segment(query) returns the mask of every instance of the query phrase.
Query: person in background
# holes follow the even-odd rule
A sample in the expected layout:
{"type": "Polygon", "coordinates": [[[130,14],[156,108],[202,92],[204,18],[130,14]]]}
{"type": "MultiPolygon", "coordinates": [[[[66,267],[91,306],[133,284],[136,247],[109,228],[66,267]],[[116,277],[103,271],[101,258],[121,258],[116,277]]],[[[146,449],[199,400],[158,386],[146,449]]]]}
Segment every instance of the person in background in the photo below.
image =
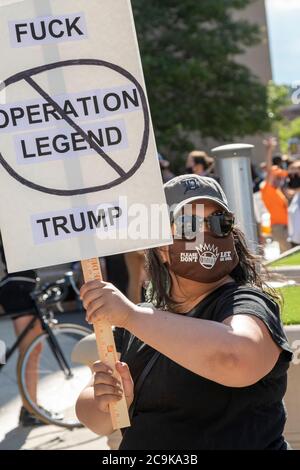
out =
{"type": "Polygon", "coordinates": [[[102,271],[104,280],[112,283],[135,304],[143,301],[144,292],[143,287],[146,277],[144,268],[145,260],[143,251],[138,251],[127,253],[104,257],[102,271]]]}
{"type": "Polygon", "coordinates": [[[268,212],[263,202],[260,187],[265,178],[262,174],[261,167],[259,168],[251,162],[251,167],[252,185],[253,193],[254,213],[257,226],[257,234],[260,245],[263,244],[263,240],[261,232],[261,226],[263,214],[268,212]]]}
{"type": "Polygon", "coordinates": [[[128,284],[129,280],[128,272],[124,254],[115,255],[107,256],[103,258],[103,266],[101,267],[103,276],[103,279],[114,284],[123,294],[127,295],[128,284]]]}
{"type": "Polygon", "coordinates": [[[267,166],[266,162],[262,162],[259,166],[259,175],[260,173],[261,182],[265,181],[267,177],[267,166]]]}
{"type": "Polygon", "coordinates": [[[257,167],[255,164],[251,163],[251,171],[252,183],[253,193],[258,193],[256,192],[260,191],[260,186],[263,181],[265,178],[262,177],[262,173],[257,167]]]}
{"type": "Polygon", "coordinates": [[[143,298],[143,287],[145,282],[147,278],[144,266],[145,266],[145,255],[144,251],[136,251],[134,252],[126,253],[124,255],[128,273],[128,278],[127,297],[135,304],[141,303],[144,299],[143,298]]]}
{"type": "Polygon", "coordinates": [[[273,156],[272,160],[272,164],[277,166],[284,170],[287,170],[289,165],[291,162],[289,155],[283,154],[284,155],[278,154],[277,154],[273,156]]]}
{"type": "Polygon", "coordinates": [[[158,152],[158,156],[161,172],[162,178],[164,183],[165,183],[172,179],[174,176],[170,169],[170,162],[163,156],[159,153],[158,152]]]}
{"type": "Polygon", "coordinates": [[[201,176],[209,176],[213,173],[214,167],[214,159],[208,156],[206,152],[202,151],[194,150],[188,156],[186,164],[186,173],[191,174],[195,174],[201,176]]]}
{"type": "Polygon", "coordinates": [[[272,157],[272,165],[276,166],[282,169],[286,169],[286,165],[284,164],[283,159],[281,154],[277,154],[272,157]]]}
{"type": "MultiPolygon", "coordinates": [[[[34,307],[33,301],[30,295],[35,288],[37,275],[35,271],[24,271],[13,274],[7,274],[6,260],[0,235],[0,257],[6,273],[0,284],[0,304],[6,313],[15,313],[28,311],[28,315],[23,315],[14,319],[13,324],[16,336],[19,336],[25,329],[32,319],[32,314],[34,307]]],[[[28,361],[28,366],[26,370],[26,380],[28,391],[33,402],[37,403],[37,386],[38,376],[37,371],[41,349],[35,348],[32,352],[28,361]]],[[[45,425],[40,420],[28,411],[23,403],[19,416],[19,424],[26,427],[45,425]]],[[[42,331],[40,324],[37,320],[35,325],[23,340],[19,347],[19,354],[22,355],[34,338],[38,336],[42,331]]],[[[54,416],[53,412],[47,410],[48,414],[54,416]]],[[[55,413],[55,418],[59,420],[59,415],[55,413]]]]}
{"type": "Polygon", "coordinates": [[[289,171],[288,186],[289,189],[295,193],[290,204],[288,211],[288,230],[289,240],[293,248],[294,247],[300,245],[300,160],[297,160],[289,166],[288,173],[289,171]]]}
{"type": "Polygon", "coordinates": [[[291,247],[287,240],[288,236],[288,232],[287,228],[288,224],[288,201],[282,189],[288,176],[288,172],[273,164],[272,159],[273,152],[277,145],[277,140],[271,137],[263,142],[266,147],[266,179],[261,185],[261,195],[264,204],[271,216],[272,234],[274,240],[279,242],[281,253],[286,251],[291,247]]]}

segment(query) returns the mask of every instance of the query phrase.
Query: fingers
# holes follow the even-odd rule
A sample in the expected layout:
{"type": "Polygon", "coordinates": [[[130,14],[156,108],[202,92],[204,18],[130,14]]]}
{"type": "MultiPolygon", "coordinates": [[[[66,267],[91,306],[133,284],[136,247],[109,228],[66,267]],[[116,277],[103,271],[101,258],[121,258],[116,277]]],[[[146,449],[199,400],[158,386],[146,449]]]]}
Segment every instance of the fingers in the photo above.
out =
{"type": "Polygon", "coordinates": [[[127,363],[122,362],[117,362],[116,364],[116,368],[118,372],[123,380],[127,380],[131,379],[131,376],[129,368],[127,363]]]}
{"type": "Polygon", "coordinates": [[[104,293],[104,289],[106,292],[115,290],[113,285],[109,283],[102,281],[93,281],[88,283],[87,283],[81,288],[80,295],[82,302],[87,314],[85,319],[90,323],[97,322],[101,317],[101,313],[103,313],[101,310],[104,305],[104,300],[105,298],[104,293]],[[97,311],[97,315],[93,316],[95,315],[97,311]]]}
{"type": "Polygon", "coordinates": [[[133,397],[134,393],[134,383],[127,363],[117,362],[116,365],[116,369],[120,376],[123,384],[124,392],[125,396],[128,397],[133,397]]]}
{"type": "Polygon", "coordinates": [[[276,138],[271,136],[272,137],[266,138],[268,139],[263,140],[263,144],[267,147],[276,147],[278,142],[276,138]]]}
{"type": "Polygon", "coordinates": [[[102,289],[99,288],[88,291],[84,296],[83,295],[82,302],[84,307],[86,310],[93,301],[98,299],[101,298],[102,294],[102,289]]]}
{"type": "Polygon", "coordinates": [[[123,396],[123,391],[120,383],[113,375],[112,369],[108,366],[100,362],[96,362],[93,366],[93,370],[95,371],[94,382],[94,398],[97,404],[98,410],[108,413],[109,411],[109,404],[121,400],[123,396]]]}
{"type": "Polygon", "coordinates": [[[102,384],[98,384],[94,385],[94,395],[95,397],[99,397],[105,395],[114,395],[118,397],[122,397],[123,393],[123,392],[121,388],[122,387],[109,385],[104,384],[100,383],[102,384]]]}
{"type": "Polygon", "coordinates": [[[113,375],[112,369],[110,368],[106,365],[100,362],[96,362],[93,366],[93,369],[95,373],[94,376],[94,385],[103,384],[121,388],[121,382],[115,377],[113,375]]]}
{"type": "Polygon", "coordinates": [[[97,321],[98,319],[101,319],[101,313],[103,314],[102,310],[101,310],[104,305],[102,298],[92,301],[89,306],[86,310],[86,321],[90,323],[93,323],[97,321]],[[98,317],[97,313],[98,315],[99,313],[99,318],[98,317]]]}
{"type": "Polygon", "coordinates": [[[96,361],[93,365],[93,369],[94,373],[101,372],[109,374],[112,376],[114,371],[113,370],[112,368],[100,361],[96,361]]]}
{"type": "Polygon", "coordinates": [[[81,287],[80,292],[80,297],[82,301],[84,297],[89,291],[96,289],[100,289],[104,287],[106,285],[110,283],[106,283],[108,282],[98,280],[94,280],[86,283],[81,287]]]}
{"type": "MultiPolygon", "coordinates": [[[[117,378],[113,376],[113,372],[111,368],[99,361],[93,364],[93,369],[95,373],[94,378],[94,385],[98,385],[100,384],[107,385],[112,387],[121,388],[121,383],[117,378]]],[[[133,394],[134,383],[130,372],[128,364],[118,361],[116,364],[116,369],[120,377],[125,391],[125,395],[129,394],[133,394]]]]}
{"type": "Polygon", "coordinates": [[[93,281],[86,284],[82,287],[81,292],[81,297],[84,307],[86,311],[86,321],[92,324],[92,316],[95,312],[103,307],[102,294],[103,296],[103,289],[108,284],[101,281],[93,281]]]}
{"type": "Polygon", "coordinates": [[[122,399],[123,398],[115,395],[103,395],[100,397],[95,397],[95,401],[99,410],[105,413],[110,413],[109,404],[114,403],[116,403],[122,399]]]}
{"type": "Polygon", "coordinates": [[[100,384],[104,384],[112,386],[121,386],[121,384],[119,380],[112,376],[108,374],[104,373],[96,373],[94,377],[94,383],[95,385],[100,384]]]}

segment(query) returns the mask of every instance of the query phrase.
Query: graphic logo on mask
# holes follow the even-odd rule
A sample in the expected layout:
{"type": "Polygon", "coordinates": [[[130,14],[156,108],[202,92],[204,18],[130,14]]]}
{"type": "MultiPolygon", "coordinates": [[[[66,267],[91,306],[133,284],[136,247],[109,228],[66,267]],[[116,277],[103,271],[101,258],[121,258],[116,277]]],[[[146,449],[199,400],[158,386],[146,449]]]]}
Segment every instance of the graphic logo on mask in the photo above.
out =
{"type": "Polygon", "coordinates": [[[233,235],[231,234],[227,237],[217,239],[209,234],[209,232],[205,232],[203,243],[190,244],[193,248],[186,252],[187,248],[185,240],[174,240],[174,244],[170,246],[169,250],[170,256],[170,261],[169,265],[171,270],[177,275],[186,279],[207,284],[215,282],[221,279],[232,272],[238,264],[239,260],[235,247],[233,235]]]}
{"type": "Polygon", "coordinates": [[[219,257],[218,248],[213,245],[208,244],[204,244],[196,248],[199,258],[199,263],[206,269],[213,269],[219,257]]]}

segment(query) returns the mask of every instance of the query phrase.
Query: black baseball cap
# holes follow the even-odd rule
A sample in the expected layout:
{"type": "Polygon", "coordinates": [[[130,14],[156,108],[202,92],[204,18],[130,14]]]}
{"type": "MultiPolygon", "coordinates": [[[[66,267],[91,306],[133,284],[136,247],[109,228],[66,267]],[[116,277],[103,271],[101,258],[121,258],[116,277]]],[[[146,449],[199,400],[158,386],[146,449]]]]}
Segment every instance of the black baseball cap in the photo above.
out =
{"type": "Polygon", "coordinates": [[[214,201],[222,208],[227,211],[230,212],[227,199],[225,194],[218,182],[214,179],[209,177],[205,177],[193,174],[189,174],[187,175],[182,175],[174,178],[165,184],[164,187],[167,203],[170,209],[170,216],[172,221],[177,214],[178,214],[184,205],[201,199],[214,201]]]}

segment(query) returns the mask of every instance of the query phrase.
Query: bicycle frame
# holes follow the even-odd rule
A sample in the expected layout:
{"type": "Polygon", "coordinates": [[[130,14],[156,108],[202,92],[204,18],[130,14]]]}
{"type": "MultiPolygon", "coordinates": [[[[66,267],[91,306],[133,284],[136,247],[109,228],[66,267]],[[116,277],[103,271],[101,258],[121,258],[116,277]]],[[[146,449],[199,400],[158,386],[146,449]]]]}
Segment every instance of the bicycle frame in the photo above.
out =
{"type": "MultiPolygon", "coordinates": [[[[66,376],[67,378],[71,378],[73,377],[73,373],[71,372],[71,368],[62,350],[61,349],[59,344],[51,328],[47,322],[45,320],[43,316],[42,315],[40,319],[42,327],[42,328],[48,335],[47,341],[48,341],[50,348],[56,359],[62,371],[66,376]]],[[[38,309],[37,305],[36,308],[38,309]]]]}

